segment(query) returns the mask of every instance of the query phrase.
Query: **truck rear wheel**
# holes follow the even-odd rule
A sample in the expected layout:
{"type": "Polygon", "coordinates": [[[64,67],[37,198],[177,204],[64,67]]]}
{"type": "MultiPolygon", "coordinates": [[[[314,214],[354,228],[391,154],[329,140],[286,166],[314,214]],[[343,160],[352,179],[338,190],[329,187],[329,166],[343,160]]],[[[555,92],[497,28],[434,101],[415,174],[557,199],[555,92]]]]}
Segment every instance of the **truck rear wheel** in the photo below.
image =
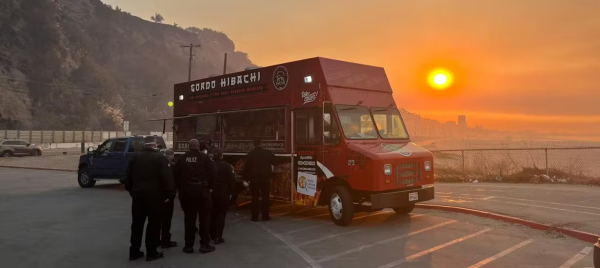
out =
{"type": "Polygon", "coordinates": [[[335,224],[341,226],[345,226],[349,225],[352,221],[354,212],[354,207],[352,197],[349,191],[346,187],[342,186],[337,186],[333,188],[332,193],[330,197],[329,208],[330,215],[332,219],[335,224]]]}
{"type": "Polygon", "coordinates": [[[79,169],[78,174],[78,182],[81,188],[90,188],[94,186],[96,182],[94,179],[89,176],[88,169],[87,167],[83,167],[79,169]]]}
{"type": "Polygon", "coordinates": [[[407,214],[412,212],[415,206],[415,204],[413,203],[410,204],[404,207],[400,207],[394,208],[392,209],[398,214],[407,214]]]}

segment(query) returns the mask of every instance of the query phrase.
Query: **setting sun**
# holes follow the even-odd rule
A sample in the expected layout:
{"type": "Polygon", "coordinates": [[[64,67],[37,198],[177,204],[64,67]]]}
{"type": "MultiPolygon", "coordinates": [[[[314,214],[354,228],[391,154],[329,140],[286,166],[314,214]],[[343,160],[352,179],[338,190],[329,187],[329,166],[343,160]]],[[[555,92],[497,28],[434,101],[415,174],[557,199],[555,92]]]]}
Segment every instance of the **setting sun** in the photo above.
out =
{"type": "Polygon", "coordinates": [[[453,78],[452,73],[445,69],[435,69],[429,73],[428,80],[429,85],[434,88],[438,90],[443,90],[450,86],[453,82],[453,78]]]}

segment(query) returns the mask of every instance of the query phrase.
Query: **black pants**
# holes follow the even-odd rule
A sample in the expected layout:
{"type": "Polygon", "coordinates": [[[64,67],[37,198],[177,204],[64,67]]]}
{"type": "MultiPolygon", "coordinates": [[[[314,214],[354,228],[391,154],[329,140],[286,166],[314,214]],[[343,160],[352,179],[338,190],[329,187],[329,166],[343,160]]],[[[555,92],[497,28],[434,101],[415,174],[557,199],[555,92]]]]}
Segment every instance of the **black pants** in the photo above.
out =
{"type": "Polygon", "coordinates": [[[269,217],[270,195],[270,182],[251,182],[250,186],[251,190],[252,200],[251,209],[252,219],[257,221],[259,213],[262,214],[263,219],[269,217]],[[259,204],[259,197],[262,199],[259,204]]]}
{"type": "Polygon", "coordinates": [[[132,193],[132,215],[131,234],[130,241],[131,245],[130,249],[130,253],[136,252],[140,250],[145,222],[147,217],[148,221],[146,232],[145,243],[147,254],[152,255],[157,253],[157,248],[159,244],[161,208],[162,207],[160,194],[132,193]]]}
{"type": "Polygon", "coordinates": [[[199,219],[199,223],[200,245],[209,245],[210,239],[209,233],[210,231],[210,217],[212,206],[212,201],[208,188],[197,186],[188,186],[181,194],[180,192],[184,212],[185,232],[185,247],[193,247],[195,242],[196,224],[196,220],[199,219]]]}
{"type": "Polygon", "coordinates": [[[171,234],[170,232],[172,219],[174,208],[174,198],[170,198],[169,202],[161,204],[163,205],[163,206],[161,218],[161,231],[160,240],[163,246],[164,245],[168,245],[171,241],[171,234]]]}
{"type": "Polygon", "coordinates": [[[210,225],[210,237],[214,240],[218,238],[222,238],[225,225],[225,221],[228,207],[230,199],[229,196],[230,196],[229,189],[224,185],[220,186],[216,186],[212,193],[213,209],[212,209],[210,225]]]}

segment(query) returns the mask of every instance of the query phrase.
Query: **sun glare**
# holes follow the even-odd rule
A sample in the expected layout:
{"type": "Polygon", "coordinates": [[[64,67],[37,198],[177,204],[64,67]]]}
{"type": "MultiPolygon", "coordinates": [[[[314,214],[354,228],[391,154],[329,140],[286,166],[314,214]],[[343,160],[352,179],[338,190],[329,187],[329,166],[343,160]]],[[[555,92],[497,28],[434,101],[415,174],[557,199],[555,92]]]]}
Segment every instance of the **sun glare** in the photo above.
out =
{"type": "Polygon", "coordinates": [[[445,69],[436,69],[430,72],[430,73],[428,77],[428,81],[429,85],[435,89],[439,90],[443,90],[449,87],[453,82],[453,78],[452,73],[445,69]]]}

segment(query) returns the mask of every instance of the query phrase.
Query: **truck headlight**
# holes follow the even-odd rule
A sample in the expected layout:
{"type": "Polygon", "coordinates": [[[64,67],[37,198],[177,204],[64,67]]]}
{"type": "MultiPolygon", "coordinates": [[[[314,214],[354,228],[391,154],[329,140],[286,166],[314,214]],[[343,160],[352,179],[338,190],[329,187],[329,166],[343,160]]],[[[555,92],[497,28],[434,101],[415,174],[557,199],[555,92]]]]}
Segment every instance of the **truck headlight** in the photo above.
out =
{"type": "Polygon", "coordinates": [[[383,170],[384,168],[384,175],[391,175],[392,173],[392,165],[390,164],[385,164],[383,170]]]}
{"type": "Polygon", "coordinates": [[[432,162],[430,161],[425,161],[424,163],[424,167],[425,171],[431,171],[432,169],[432,162]]]}

